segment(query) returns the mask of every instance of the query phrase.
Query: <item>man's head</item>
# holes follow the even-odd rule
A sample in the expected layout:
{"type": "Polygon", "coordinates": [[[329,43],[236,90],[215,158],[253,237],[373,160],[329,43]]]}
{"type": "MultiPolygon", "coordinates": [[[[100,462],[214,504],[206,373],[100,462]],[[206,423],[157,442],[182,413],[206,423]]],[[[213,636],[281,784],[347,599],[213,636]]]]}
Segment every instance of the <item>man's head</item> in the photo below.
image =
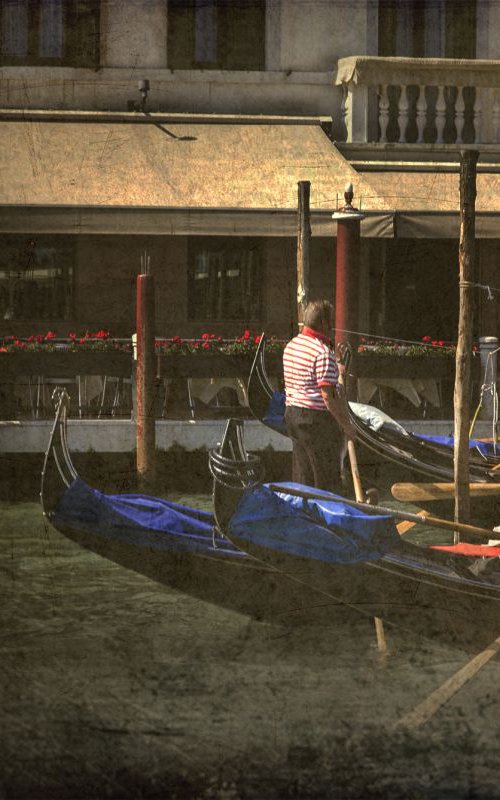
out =
{"type": "Polygon", "coordinates": [[[330,335],[332,330],[333,322],[333,304],[326,300],[317,300],[309,303],[306,308],[304,314],[304,325],[326,335],[330,335]]]}

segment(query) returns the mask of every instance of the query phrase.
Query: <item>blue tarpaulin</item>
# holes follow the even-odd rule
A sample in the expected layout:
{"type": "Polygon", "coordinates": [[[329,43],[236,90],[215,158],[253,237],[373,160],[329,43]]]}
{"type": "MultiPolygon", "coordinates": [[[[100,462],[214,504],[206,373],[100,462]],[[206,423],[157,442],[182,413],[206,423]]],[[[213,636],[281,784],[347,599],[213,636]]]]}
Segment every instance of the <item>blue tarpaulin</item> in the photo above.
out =
{"type": "Polygon", "coordinates": [[[392,516],[367,514],[342,502],[342,497],[337,501],[326,499],[306,500],[287,493],[288,488],[307,489],[300,484],[282,484],[283,492],[278,494],[264,486],[255,487],[244,495],[230,522],[229,537],[232,533],[245,540],[261,546],[295,555],[322,561],[346,564],[378,559],[401,542],[392,516]]]}
{"type": "MultiPolygon", "coordinates": [[[[469,449],[477,449],[480,453],[486,457],[496,457],[500,458],[500,447],[493,442],[486,442],[473,439],[469,439],[469,449]]],[[[448,446],[453,449],[454,443],[454,436],[433,436],[421,434],[414,434],[415,437],[427,441],[448,446]]]]}
{"type": "Polygon", "coordinates": [[[66,528],[153,549],[214,555],[236,557],[241,557],[246,555],[217,533],[213,515],[205,511],[194,509],[159,498],[134,494],[108,495],[90,487],[78,477],[65,492],[55,509],[52,520],[56,528],[66,528]]]}
{"type": "Polygon", "coordinates": [[[285,394],[282,392],[274,391],[262,422],[269,427],[285,435],[288,435],[287,427],[284,419],[285,409],[285,394]]]}

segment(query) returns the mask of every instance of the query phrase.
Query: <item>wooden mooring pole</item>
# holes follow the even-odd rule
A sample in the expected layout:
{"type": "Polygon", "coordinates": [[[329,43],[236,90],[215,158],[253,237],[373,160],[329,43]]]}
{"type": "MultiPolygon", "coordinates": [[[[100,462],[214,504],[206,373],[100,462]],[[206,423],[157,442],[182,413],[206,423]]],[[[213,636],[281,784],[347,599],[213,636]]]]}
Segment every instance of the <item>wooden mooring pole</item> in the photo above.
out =
{"type": "Polygon", "coordinates": [[[357,338],[353,332],[358,330],[359,265],[360,257],[360,223],[364,216],[358,209],[352,206],[354,191],[352,184],[348,184],[344,191],[345,204],[331,216],[337,224],[335,300],[335,345],[348,340],[354,347],[357,343],[357,338]]]}
{"type": "MultiPolygon", "coordinates": [[[[460,153],[460,230],[459,253],[459,319],[454,392],[454,472],[455,494],[455,522],[470,522],[469,465],[469,440],[471,389],[471,364],[472,352],[475,232],[476,165],[479,153],[474,150],[465,150],[460,153]]],[[[454,540],[459,541],[457,532],[454,540]]]]}
{"type": "Polygon", "coordinates": [[[298,184],[298,217],[297,240],[297,305],[298,323],[299,331],[302,330],[305,309],[310,299],[310,241],[311,237],[310,218],[310,187],[311,185],[309,181],[300,181],[298,184]]]}
{"type": "Polygon", "coordinates": [[[146,252],[141,259],[141,273],[137,278],[136,310],[137,354],[136,376],[137,398],[136,433],[136,458],[137,480],[140,488],[146,490],[153,486],[155,478],[155,387],[156,369],[155,346],[155,303],[154,280],[150,272],[150,259],[146,252]]]}

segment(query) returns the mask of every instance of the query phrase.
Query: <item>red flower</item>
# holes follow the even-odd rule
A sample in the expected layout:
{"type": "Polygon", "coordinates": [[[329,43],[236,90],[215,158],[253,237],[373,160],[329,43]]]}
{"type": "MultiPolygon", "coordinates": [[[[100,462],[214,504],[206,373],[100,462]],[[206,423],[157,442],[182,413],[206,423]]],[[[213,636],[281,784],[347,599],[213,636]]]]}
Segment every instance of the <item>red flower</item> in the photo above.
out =
{"type": "Polygon", "coordinates": [[[431,340],[431,345],[433,346],[437,346],[439,344],[437,340],[433,340],[432,342],[431,340]]]}
{"type": "Polygon", "coordinates": [[[365,341],[365,337],[361,337],[360,340],[361,343],[364,343],[365,341]]]}
{"type": "Polygon", "coordinates": [[[201,337],[204,340],[206,340],[212,337],[211,336],[209,333],[203,333],[201,337]]]}
{"type": "Polygon", "coordinates": [[[244,331],[242,339],[246,340],[250,339],[250,332],[248,329],[244,331]]]}
{"type": "Polygon", "coordinates": [[[77,336],[75,332],[70,332],[69,334],[69,338],[73,340],[74,340],[78,337],[77,336]]]}
{"type": "Polygon", "coordinates": [[[364,348],[361,344],[358,348],[358,352],[363,352],[364,350],[364,348]]]}
{"type": "Polygon", "coordinates": [[[209,349],[210,347],[210,345],[208,341],[205,341],[202,346],[204,350],[205,349],[209,349]]]}
{"type": "Polygon", "coordinates": [[[439,340],[438,343],[439,346],[443,347],[445,344],[445,342],[443,340],[439,340]]]}
{"type": "Polygon", "coordinates": [[[423,342],[429,342],[431,341],[431,337],[429,336],[424,336],[422,339],[423,342]]]}
{"type": "Polygon", "coordinates": [[[257,346],[260,343],[262,336],[260,335],[256,335],[254,339],[254,342],[257,346]]]}
{"type": "Polygon", "coordinates": [[[81,337],[79,340],[79,344],[83,345],[84,344],[86,343],[86,338],[88,337],[81,337]]]}
{"type": "Polygon", "coordinates": [[[8,352],[7,348],[5,347],[0,347],[0,352],[8,352]]]}
{"type": "Polygon", "coordinates": [[[52,331],[48,331],[45,336],[45,340],[51,340],[57,338],[57,334],[56,333],[52,331]]]}

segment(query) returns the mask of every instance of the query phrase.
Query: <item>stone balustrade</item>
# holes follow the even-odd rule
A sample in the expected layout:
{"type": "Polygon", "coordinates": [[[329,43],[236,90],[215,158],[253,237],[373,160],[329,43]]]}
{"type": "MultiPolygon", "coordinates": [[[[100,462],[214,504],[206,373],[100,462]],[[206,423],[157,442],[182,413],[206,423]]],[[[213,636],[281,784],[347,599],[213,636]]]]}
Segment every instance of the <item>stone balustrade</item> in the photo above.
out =
{"type": "Polygon", "coordinates": [[[338,61],[333,81],[343,89],[341,109],[345,142],[376,142],[456,144],[494,144],[500,142],[500,60],[474,60],[357,56],[352,56],[338,61]]]}

